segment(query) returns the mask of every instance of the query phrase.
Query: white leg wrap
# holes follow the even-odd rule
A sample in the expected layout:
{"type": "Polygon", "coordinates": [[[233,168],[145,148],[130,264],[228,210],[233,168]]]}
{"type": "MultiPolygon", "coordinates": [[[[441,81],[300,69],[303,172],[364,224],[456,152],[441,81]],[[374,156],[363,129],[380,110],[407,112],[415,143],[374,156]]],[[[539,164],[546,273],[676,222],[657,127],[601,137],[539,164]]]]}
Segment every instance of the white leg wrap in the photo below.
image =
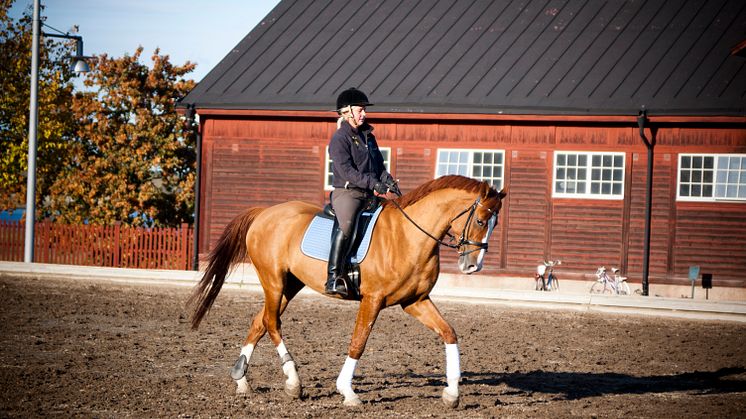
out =
{"type": "MultiPolygon", "coordinates": [[[[246,366],[245,364],[246,371],[240,371],[242,375],[241,379],[236,380],[237,388],[237,393],[242,394],[247,393],[249,389],[248,381],[245,374],[247,373],[248,367],[254,348],[254,344],[248,344],[242,347],[239,356],[239,361],[242,355],[246,360],[246,366]]],[[[239,368],[241,366],[238,362],[231,371],[231,376],[239,371],[234,371],[235,368],[239,368]]]]}
{"type": "Polygon", "coordinates": [[[240,353],[240,355],[245,355],[248,363],[250,360],[255,346],[252,344],[246,344],[248,345],[242,347],[240,353]]]}
{"type": "Polygon", "coordinates": [[[283,371],[287,378],[286,385],[291,386],[295,386],[299,385],[300,381],[297,372],[295,362],[290,358],[289,353],[286,347],[282,341],[281,341],[279,345],[276,347],[278,354],[283,362],[282,367],[283,371]],[[287,360],[288,357],[291,360],[287,360]]]}
{"type": "Polygon", "coordinates": [[[459,350],[457,344],[445,344],[446,358],[446,371],[447,387],[443,389],[442,398],[445,405],[451,408],[456,408],[459,403],[459,393],[460,367],[459,350]]]}
{"type": "Polygon", "coordinates": [[[449,389],[453,395],[458,395],[458,384],[461,376],[460,367],[460,358],[458,344],[445,344],[446,358],[446,376],[449,389]]]}
{"type": "Polygon", "coordinates": [[[249,385],[246,377],[245,376],[240,379],[236,381],[237,386],[236,393],[239,394],[245,394],[249,392],[249,385]]]}
{"type": "Polygon", "coordinates": [[[283,371],[287,378],[286,383],[290,386],[294,386],[298,385],[300,381],[299,378],[294,361],[285,362],[282,367],[283,371]]]}
{"type": "Polygon", "coordinates": [[[344,394],[344,390],[352,390],[352,386],[351,384],[354,373],[355,367],[356,369],[357,360],[347,357],[345,361],[344,365],[337,379],[336,384],[337,388],[340,392],[344,394]]]}
{"type": "Polygon", "coordinates": [[[345,398],[344,404],[349,406],[361,404],[358,397],[354,392],[352,388],[352,380],[356,366],[358,361],[347,356],[344,365],[337,379],[336,384],[337,389],[345,398]]]}
{"type": "Polygon", "coordinates": [[[287,354],[289,353],[285,345],[284,346],[284,341],[282,341],[278,344],[276,348],[280,358],[282,358],[287,354]]]}

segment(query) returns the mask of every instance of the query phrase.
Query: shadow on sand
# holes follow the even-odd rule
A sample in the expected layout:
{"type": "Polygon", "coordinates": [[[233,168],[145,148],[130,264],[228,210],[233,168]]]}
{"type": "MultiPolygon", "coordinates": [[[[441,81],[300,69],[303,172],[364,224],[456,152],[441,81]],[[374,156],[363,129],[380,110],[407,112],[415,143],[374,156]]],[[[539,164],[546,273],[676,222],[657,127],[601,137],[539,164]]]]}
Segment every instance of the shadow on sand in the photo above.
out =
{"type": "Polygon", "coordinates": [[[523,373],[475,373],[463,372],[462,377],[462,385],[481,384],[491,386],[503,384],[521,391],[555,394],[569,400],[613,394],[635,394],[691,391],[708,394],[746,392],[746,377],[735,377],[746,372],[746,368],[738,367],[722,368],[713,372],[689,372],[671,375],[644,376],[640,377],[615,373],[592,373],[535,371],[523,373]]]}

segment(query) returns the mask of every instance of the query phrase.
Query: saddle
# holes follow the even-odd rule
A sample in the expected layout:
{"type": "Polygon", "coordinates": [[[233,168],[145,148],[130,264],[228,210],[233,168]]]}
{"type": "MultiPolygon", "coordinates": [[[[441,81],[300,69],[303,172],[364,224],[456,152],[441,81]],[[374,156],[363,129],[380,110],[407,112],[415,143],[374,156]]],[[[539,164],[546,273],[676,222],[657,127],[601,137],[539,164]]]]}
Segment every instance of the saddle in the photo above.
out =
{"type": "MultiPolygon", "coordinates": [[[[360,283],[360,272],[359,265],[364,259],[368,252],[374,226],[382,209],[379,198],[372,198],[358,215],[351,239],[352,243],[350,249],[346,272],[349,279],[358,290],[360,283]]],[[[336,222],[335,216],[331,205],[327,204],[322,211],[317,213],[307,227],[301,242],[301,250],[304,255],[327,262],[331,246],[331,235],[336,222]]]]}

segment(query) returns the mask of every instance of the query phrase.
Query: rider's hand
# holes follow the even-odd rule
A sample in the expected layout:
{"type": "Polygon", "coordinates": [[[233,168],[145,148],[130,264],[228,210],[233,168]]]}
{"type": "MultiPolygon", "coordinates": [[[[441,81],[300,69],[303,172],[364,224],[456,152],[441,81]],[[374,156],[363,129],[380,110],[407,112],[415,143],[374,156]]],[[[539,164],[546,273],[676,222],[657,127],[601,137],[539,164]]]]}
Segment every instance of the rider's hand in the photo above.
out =
{"type": "Polygon", "coordinates": [[[378,196],[380,195],[384,195],[389,192],[389,188],[381,182],[378,182],[374,185],[373,190],[377,197],[378,196]]]}
{"type": "Polygon", "coordinates": [[[388,200],[392,200],[397,198],[397,195],[391,192],[388,192],[384,194],[381,194],[377,192],[374,192],[374,195],[379,198],[388,200]]]}
{"type": "Polygon", "coordinates": [[[395,194],[395,195],[400,197],[402,195],[399,189],[398,184],[396,180],[392,178],[389,178],[385,183],[385,185],[391,193],[395,194]]]}

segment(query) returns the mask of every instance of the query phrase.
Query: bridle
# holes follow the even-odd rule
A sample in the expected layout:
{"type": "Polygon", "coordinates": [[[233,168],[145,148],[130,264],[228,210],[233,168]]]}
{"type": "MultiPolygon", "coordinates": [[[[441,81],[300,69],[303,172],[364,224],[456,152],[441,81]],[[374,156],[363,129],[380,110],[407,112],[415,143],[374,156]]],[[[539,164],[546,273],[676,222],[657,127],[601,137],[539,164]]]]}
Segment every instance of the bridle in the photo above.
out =
{"type": "MultiPolygon", "coordinates": [[[[468,213],[468,215],[462,231],[458,238],[458,242],[454,244],[446,242],[434,236],[425,230],[409,217],[400,205],[394,200],[389,201],[395,205],[408,221],[409,221],[418,229],[439,244],[454,249],[458,249],[464,246],[473,246],[476,248],[466,251],[458,251],[459,256],[463,256],[475,252],[483,250],[487,252],[488,246],[488,242],[479,242],[467,239],[467,234],[469,229],[477,207],[484,206],[481,202],[481,197],[477,197],[474,203],[463,210],[449,221],[449,226],[458,219],[468,213]]],[[[491,209],[487,209],[491,214],[491,218],[495,218],[495,226],[497,223],[497,214],[491,209]]],[[[457,238],[449,232],[444,233],[450,237],[450,242],[454,241],[457,238]]]]}

